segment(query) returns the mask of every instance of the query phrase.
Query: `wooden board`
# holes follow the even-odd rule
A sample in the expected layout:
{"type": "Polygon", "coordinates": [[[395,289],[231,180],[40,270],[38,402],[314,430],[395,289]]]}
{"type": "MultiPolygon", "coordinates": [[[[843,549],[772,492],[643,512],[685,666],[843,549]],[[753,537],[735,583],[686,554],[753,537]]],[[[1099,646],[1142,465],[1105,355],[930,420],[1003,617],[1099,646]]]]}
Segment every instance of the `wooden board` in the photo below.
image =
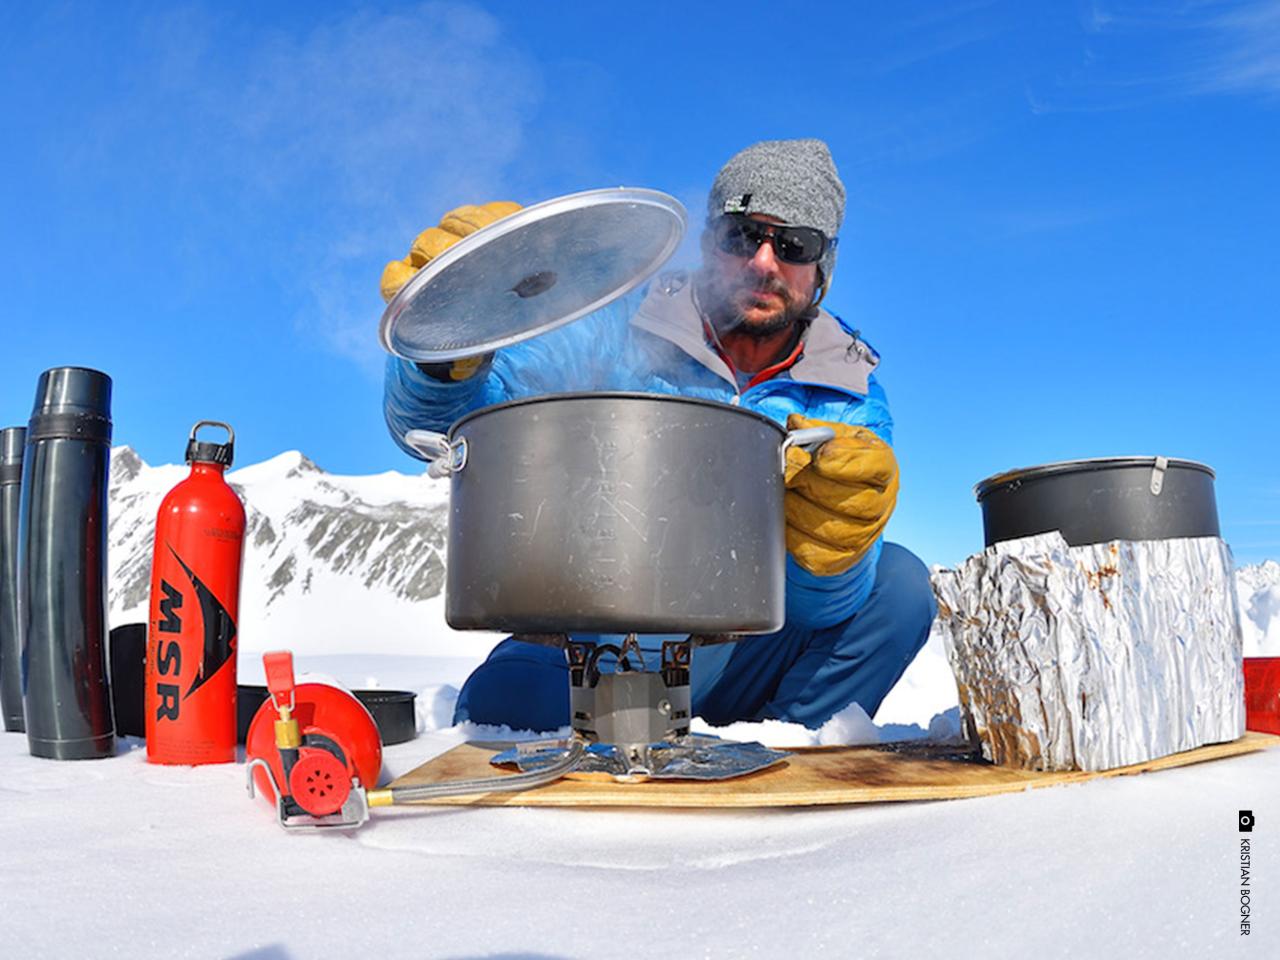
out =
{"type": "MultiPolygon", "coordinates": [[[[1237,755],[1280,745],[1280,736],[1250,732],[1240,739],[1103,772],[1036,772],[995,766],[938,746],[907,743],[874,747],[800,748],[782,765],[725,782],[651,781],[640,783],[620,783],[595,780],[565,780],[517,793],[496,793],[424,801],[431,804],[511,806],[708,807],[761,808],[976,797],[1182,766],[1237,755]]],[[[490,758],[509,743],[467,743],[454,748],[392,782],[393,787],[495,775],[500,772],[489,764],[490,758]]]]}

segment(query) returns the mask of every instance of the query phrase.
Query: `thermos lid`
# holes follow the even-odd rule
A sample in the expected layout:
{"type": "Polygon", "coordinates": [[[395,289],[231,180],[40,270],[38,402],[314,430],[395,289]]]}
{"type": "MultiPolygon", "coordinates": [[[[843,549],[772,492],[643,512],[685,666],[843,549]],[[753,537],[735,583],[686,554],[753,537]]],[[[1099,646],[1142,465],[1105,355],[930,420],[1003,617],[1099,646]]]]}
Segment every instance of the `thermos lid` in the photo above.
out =
{"type": "Polygon", "coordinates": [[[33,415],[44,414],[86,414],[109,418],[110,412],[112,382],[108,374],[84,367],[67,366],[50,369],[42,373],[38,381],[35,400],[32,411],[33,415]]]}
{"type": "Polygon", "coordinates": [[[0,430],[0,486],[18,485],[21,481],[23,456],[25,445],[26,429],[22,427],[11,427],[0,430]]]}
{"type": "Polygon", "coordinates": [[[111,378],[105,373],[84,367],[66,366],[48,369],[39,377],[31,417],[27,429],[26,442],[32,443],[44,440],[68,439],[109,444],[111,439],[110,409],[112,386],[111,378]]]}
{"type": "Polygon", "coordinates": [[[0,464],[21,464],[23,459],[26,435],[26,427],[17,426],[0,429],[0,464]]]}
{"type": "Polygon", "coordinates": [[[225,422],[209,420],[200,420],[192,427],[185,453],[186,463],[198,462],[215,463],[230,467],[233,461],[235,435],[232,427],[225,422]],[[219,443],[197,440],[196,435],[201,426],[214,426],[222,428],[227,432],[228,438],[225,443],[219,443]]]}
{"type": "Polygon", "coordinates": [[[15,485],[21,483],[22,465],[25,445],[26,429],[22,427],[11,427],[0,430],[0,486],[15,485]]]}

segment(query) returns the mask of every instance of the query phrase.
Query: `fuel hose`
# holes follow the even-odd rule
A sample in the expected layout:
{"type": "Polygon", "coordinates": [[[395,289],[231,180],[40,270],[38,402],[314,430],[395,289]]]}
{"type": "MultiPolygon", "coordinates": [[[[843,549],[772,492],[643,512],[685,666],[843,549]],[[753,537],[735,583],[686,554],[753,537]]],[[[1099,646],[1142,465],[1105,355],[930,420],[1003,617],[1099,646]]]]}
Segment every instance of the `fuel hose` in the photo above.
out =
{"type": "Polygon", "coordinates": [[[368,791],[368,803],[370,807],[389,806],[463,795],[521,791],[552,782],[574,771],[582,762],[586,749],[586,742],[575,738],[569,745],[564,756],[547,767],[534,771],[502,776],[467,779],[420,785],[411,785],[368,791]]]}

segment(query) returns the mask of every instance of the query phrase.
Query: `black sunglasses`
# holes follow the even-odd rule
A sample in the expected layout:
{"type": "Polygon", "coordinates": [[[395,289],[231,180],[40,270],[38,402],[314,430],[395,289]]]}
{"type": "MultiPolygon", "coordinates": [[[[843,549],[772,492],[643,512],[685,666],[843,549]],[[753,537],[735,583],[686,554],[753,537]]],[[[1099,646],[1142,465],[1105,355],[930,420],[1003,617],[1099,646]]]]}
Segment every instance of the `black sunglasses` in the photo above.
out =
{"type": "Polygon", "coordinates": [[[714,227],[716,241],[720,250],[733,256],[754,257],[761,243],[770,242],[777,259],[790,264],[799,265],[817,263],[829,249],[835,248],[836,238],[827,238],[822,231],[812,227],[780,225],[755,220],[743,215],[729,214],[719,218],[714,227]]]}

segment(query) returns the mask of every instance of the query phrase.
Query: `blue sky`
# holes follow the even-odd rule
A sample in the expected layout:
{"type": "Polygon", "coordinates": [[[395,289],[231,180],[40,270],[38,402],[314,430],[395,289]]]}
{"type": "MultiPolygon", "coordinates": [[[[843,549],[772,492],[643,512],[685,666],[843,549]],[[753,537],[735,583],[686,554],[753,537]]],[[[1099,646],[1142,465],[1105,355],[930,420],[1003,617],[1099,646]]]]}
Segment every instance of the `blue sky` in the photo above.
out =
{"type": "Polygon", "coordinates": [[[624,183],[675,193],[698,215],[715,170],[736,150],[759,139],[815,135],[829,141],[850,194],[839,265],[827,305],[857,325],[884,356],[880,374],[893,408],[904,486],[889,534],[932,562],[953,563],[981,547],[981,522],[971,485],[1001,469],[1080,457],[1155,453],[1201,460],[1215,467],[1222,528],[1240,563],[1280,557],[1280,332],[1280,2],[1016,2],[983,3],[759,3],[5,4],[0,7],[0,253],[6,292],[0,303],[0,422],[25,423],[39,371],[57,364],[93,365],[114,376],[116,437],[153,463],[179,461],[191,422],[218,417],[237,426],[241,464],[299,448],[331,472],[417,469],[387,438],[380,414],[380,267],[451,205],[502,197],[527,203],[578,190],[624,183]]]}

